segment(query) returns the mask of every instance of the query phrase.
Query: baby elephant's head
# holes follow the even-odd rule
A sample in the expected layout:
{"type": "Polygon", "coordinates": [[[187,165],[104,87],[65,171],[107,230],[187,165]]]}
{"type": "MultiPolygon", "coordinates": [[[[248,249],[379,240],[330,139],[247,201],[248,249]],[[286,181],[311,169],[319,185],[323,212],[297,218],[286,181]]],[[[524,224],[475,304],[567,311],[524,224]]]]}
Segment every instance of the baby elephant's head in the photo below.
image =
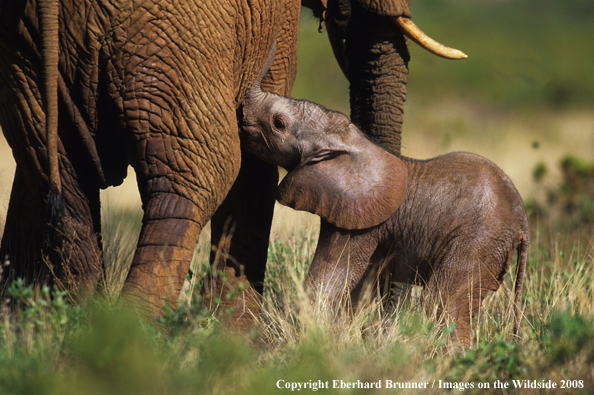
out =
{"type": "Polygon", "coordinates": [[[304,100],[298,100],[263,92],[257,84],[250,91],[243,102],[241,114],[241,134],[242,148],[268,162],[276,164],[290,171],[302,164],[318,162],[343,153],[348,150],[348,143],[349,127],[354,127],[344,114],[329,110],[317,104],[304,100]]]}
{"type": "Polygon", "coordinates": [[[278,187],[278,199],[280,203],[296,209],[314,213],[341,228],[350,229],[360,229],[375,226],[389,218],[404,200],[407,182],[407,169],[402,161],[368,139],[344,114],[330,110],[309,101],[293,99],[262,91],[260,85],[263,76],[268,67],[266,67],[244,100],[239,114],[242,149],[255,155],[267,162],[284,167],[289,172],[278,187]]]}

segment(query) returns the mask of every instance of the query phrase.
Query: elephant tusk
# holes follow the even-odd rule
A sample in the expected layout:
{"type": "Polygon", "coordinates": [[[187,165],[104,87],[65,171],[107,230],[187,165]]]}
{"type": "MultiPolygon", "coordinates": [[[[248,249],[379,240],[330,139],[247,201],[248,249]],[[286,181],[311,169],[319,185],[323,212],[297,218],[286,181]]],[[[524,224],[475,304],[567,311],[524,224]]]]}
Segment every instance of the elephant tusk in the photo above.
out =
{"type": "Polygon", "coordinates": [[[467,58],[467,55],[460,51],[443,45],[429,37],[418,28],[411,19],[400,16],[394,20],[402,32],[421,47],[439,56],[449,59],[462,59],[467,58]]]}

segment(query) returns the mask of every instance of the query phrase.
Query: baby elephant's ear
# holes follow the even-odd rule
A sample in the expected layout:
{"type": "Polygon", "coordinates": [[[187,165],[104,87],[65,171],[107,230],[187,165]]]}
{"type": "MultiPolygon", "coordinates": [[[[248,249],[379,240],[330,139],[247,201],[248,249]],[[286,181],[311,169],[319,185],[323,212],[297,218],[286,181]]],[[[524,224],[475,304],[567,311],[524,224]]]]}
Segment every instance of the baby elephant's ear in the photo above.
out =
{"type": "Polygon", "coordinates": [[[287,174],[278,188],[278,201],[282,204],[296,209],[310,212],[318,215],[339,228],[348,229],[364,229],[380,224],[389,218],[403,202],[406,193],[408,172],[405,165],[400,159],[361,136],[366,141],[357,145],[355,150],[343,153],[330,159],[302,166],[287,174]]]}

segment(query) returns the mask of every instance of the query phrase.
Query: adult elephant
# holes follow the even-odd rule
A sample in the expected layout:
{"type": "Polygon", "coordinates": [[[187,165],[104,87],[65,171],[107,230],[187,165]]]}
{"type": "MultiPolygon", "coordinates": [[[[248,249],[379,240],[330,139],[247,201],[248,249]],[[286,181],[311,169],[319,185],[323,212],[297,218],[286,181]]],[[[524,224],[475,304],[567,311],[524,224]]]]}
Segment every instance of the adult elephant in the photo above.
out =
{"type": "Polygon", "coordinates": [[[351,120],[355,124],[375,141],[396,154],[400,154],[403,116],[409,61],[408,38],[437,55],[450,59],[458,59],[467,58],[464,53],[438,43],[427,36],[411,21],[410,0],[304,0],[303,3],[311,6],[319,18],[325,21],[333,50],[342,70],[350,83],[350,98],[351,120]]]}
{"type": "Polygon", "coordinates": [[[300,4],[298,0],[163,1],[151,0],[0,0],[0,125],[13,152],[17,166],[0,254],[11,262],[4,272],[5,284],[18,276],[30,282],[51,280],[79,294],[95,288],[102,275],[99,189],[122,183],[130,163],[135,169],[144,211],[142,230],[124,291],[127,296],[141,300],[151,312],[158,313],[166,303],[175,307],[200,232],[208,220],[213,219],[213,240],[221,240],[228,217],[236,217],[234,240],[227,239],[227,250],[239,261],[256,263],[246,266],[246,275],[254,282],[262,281],[278,173],[275,167],[241,155],[235,110],[263,67],[273,42],[277,41],[277,54],[267,78],[267,89],[289,96],[296,72],[296,49],[300,4]]]}
{"type": "MultiPolygon", "coordinates": [[[[122,183],[129,163],[136,171],[144,212],[142,229],[124,291],[158,314],[166,303],[175,307],[201,229],[212,217],[212,240],[219,248],[212,258],[225,266],[227,259],[244,265],[246,278],[261,291],[273,205],[273,192],[279,176],[275,168],[240,152],[235,110],[260,72],[274,40],[278,41],[276,55],[262,88],[289,96],[295,76],[299,3],[295,0],[160,1],[154,0],[0,0],[0,124],[14,155],[17,165],[0,252],[10,263],[3,282],[21,277],[31,282],[52,280],[78,293],[94,288],[102,275],[99,189],[122,183]]],[[[325,13],[335,50],[351,83],[352,116],[362,129],[377,135],[399,135],[405,93],[407,52],[405,36],[390,23],[395,16],[410,17],[408,1],[332,0],[303,0],[321,18],[325,13]],[[401,59],[377,67],[377,56],[401,59]],[[364,114],[373,114],[370,119],[383,121],[366,123],[364,114]]]]}

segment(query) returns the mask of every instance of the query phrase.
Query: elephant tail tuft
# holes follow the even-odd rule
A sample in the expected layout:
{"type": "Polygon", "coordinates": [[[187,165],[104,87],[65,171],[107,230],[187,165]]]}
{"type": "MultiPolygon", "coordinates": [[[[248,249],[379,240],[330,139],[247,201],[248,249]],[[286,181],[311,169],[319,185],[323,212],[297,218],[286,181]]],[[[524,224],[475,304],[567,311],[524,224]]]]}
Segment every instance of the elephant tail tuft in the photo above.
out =
{"type": "Polygon", "coordinates": [[[54,245],[54,242],[59,233],[62,228],[65,211],[63,197],[60,191],[56,188],[52,187],[49,192],[47,202],[45,218],[45,222],[47,228],[45,233],[44,248],[45,256],[49,255],[54,245]]]}

